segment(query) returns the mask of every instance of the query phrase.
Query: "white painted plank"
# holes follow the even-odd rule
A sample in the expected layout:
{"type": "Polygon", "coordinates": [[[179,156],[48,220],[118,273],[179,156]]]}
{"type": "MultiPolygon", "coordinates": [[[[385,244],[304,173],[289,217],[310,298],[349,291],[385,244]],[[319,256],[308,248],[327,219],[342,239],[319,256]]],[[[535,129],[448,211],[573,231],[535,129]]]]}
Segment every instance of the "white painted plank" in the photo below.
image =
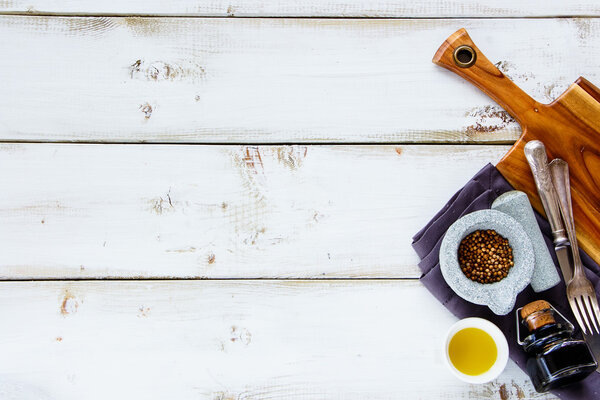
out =
{"type": "Polygon", "coordinates": [[[0,313],[2,317],[0,391],[3,400],[156,399],[262,400],[267,399],[508,399],[548,399],[553,397],[535,393],[527,377],[512,362],[498,379],[486,385],[471,385],[460,382],[447,371],[443,361],[443,335],[455,319],[416,281],[257,282],[239,281],[180,281],[176,282],[90,282],[0,283],[0,313]]]}
{"type": "Polygon", "coordinates": [[[0,18],[0,47],[2,51],[0,105],[0,140],[39,140],[260,143],[303,142],[361,142],[512,141],[519,135],[519,127],[483,93],[453,74],[430,63],[433,54],[446,37],[460,27],[467,27],[475,40],[491,59],[500,62],[501,68],[521,86],[539,100],[548,102],[568,87],[580,74],[596,82],[600,82],[600,19],[402,20],[143,18],[98,18],[5,16],[0,18]]]}
{"type": "Polygon", "coordinates": [[[488,162],[497,162],[509,146],[268,146],[5,144],[0,146],[0,242],[2,246],[0,278],[204,277],[221,278],[420,277],[416,264],[418,260],[410,245],[412,235],[423,226],[462,185],[488,162]]]}
{"type": "Polygon", "coordinates": [[[215,0],[198,2],[193,0],[162,1],[158,0],[99,1],[89,0],[2,0],[0,4],[0,12],[79,14],[114,14],[159,15],[216,16],[281,16],[364,17],[497,17],[566,16],[600,16],[600,8],[595,0],[530,0],[526,1],[514,0],[423,0],[418,2],[407,0],[366,1],[362,0],[314,0],[310,1],[278,0],[215,0]]]}

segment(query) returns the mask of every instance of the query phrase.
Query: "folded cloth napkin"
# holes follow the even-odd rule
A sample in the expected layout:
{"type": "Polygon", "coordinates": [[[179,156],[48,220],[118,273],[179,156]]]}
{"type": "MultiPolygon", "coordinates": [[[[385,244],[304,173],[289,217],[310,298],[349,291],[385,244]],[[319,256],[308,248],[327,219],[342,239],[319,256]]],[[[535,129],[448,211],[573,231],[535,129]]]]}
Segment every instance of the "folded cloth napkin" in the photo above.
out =
{"type": "MultiPolygon", "coordinates": [[[[420,279],[426,288],[450,311],[459,318],[474,317],[484,318],[494,323],[505,333],[509,346],[510,357],[521,369],[525,370],[526,362],[526,355],[516,340],[516,328],[514,311],[504,316],[498,316],[491,312],[488,307],[473,304],[456,295],[446,283],[441,273],[439,262],[439,251],[442,239],[448,228],[460,217],[474,211],[489,208],[494,200],[501,194],[514,189],[493,165],[488,164],[481,170],[461,189],[449,201],[434,217],[430,222],[413,237],[413,247],[421,259],[419,266],[423,274],[420,279]]],[[[581,335],[567,301],[565,284],[562,280],[557,286],[540,293],[535,293],[529,285],[517,298],[515,309],[535,300],[543,299],[549,301],[553,306],[576,326],[575,335],[581,335]]],[[[595,372],[583,381],[551,392],[562,399],[600,399],[600,373],[595,372]]],[[[600,267],[588,255],[581,251],[581,257],[588,277],[595,286],[596,293],[600,293],[600,267]]],[[[536,212],[536,218],[556,266],[557,262],[553,247],[551,231],[548,222],[536,212]]]]}

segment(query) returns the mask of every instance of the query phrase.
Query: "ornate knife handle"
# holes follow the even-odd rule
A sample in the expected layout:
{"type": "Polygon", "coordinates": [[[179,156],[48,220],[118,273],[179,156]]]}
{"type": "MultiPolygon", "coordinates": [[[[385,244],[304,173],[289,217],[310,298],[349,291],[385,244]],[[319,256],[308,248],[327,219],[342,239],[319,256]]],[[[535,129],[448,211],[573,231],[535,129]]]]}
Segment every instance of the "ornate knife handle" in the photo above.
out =
{"type": "Polygon", "coordinates": [[[524,150],[525,156],[530,166],[542,204],[551,227],[555,245],[559,245],[568,243],[561,217],[557,194],[554,188],[548,164],[547,156],[544,144],[538,140],[532,140],[526,144],[524,150]]]}

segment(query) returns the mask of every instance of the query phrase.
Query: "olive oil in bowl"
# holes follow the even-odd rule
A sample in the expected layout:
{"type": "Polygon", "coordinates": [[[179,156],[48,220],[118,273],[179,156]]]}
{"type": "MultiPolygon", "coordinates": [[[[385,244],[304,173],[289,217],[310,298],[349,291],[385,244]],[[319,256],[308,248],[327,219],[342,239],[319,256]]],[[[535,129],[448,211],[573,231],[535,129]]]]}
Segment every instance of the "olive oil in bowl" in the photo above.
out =
{"type": "Polygon", "coordinates": [[[455,376],[468,383],[485,383],[497,378],[504,369],[508,360],[508,344],[504,335],[496,325],[482,318],[466,318],[457,322],[450,328],[446,337],[445,346],[446,359],[448,367],[455,376]]]}
{"type": "Polygon", "coordinates": [[[473,376],[480,375],[490,370],[496,361],[498,353],[497,347],[493,339],[488,333],[481,329],[472,327],[468,327],[456,332],[450,341],[448,348],[448,354],[451,362],[457,370],[467,375],[473,376]]]}

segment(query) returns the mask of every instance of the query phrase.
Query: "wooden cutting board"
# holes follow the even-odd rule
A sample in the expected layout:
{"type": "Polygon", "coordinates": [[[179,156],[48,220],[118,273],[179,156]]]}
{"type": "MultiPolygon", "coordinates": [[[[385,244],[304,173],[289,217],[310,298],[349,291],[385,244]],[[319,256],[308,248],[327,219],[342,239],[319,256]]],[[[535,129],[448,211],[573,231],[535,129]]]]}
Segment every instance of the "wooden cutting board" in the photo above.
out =
{"type": "Polygon", "coordinates": [[[543,104],[534,100],[510,80],[487,59],[474,44],[465,29],[461,29],[446,39],[433,58],[434,63],[450,70],[472,83],[492,98],[520,123],[523,133],[514,145],[496,166],[500,172],[514,187],[527,193],[535,209],[544,214],[529,166],[524,156],[524,145],[531,140],[540,140],[545,144],[549,159],[561,158],[569,163],[574,214],[579,244],[596,262],[600,262],[600,90],[585,79],[581,77],[553,102],[549,104],[543,104]]]}

